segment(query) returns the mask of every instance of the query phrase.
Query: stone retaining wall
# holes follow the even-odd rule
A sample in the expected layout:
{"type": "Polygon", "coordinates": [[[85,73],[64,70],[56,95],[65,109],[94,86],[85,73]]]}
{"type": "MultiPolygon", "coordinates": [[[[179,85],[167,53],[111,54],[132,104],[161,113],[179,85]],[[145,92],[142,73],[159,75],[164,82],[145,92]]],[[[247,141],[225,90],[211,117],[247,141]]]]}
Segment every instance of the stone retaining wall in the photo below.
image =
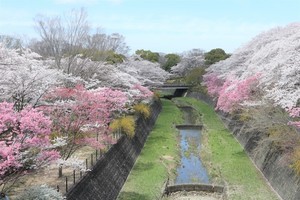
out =
{"type": "Polygon", "coordinates": [[[144,119],[141,115],[136,122],[136,127],[135,136],[131,139],[123,135],[116,144],[112,146],[106,154],[98,160],[92,171],[85,176],[74,186],[70,189],[67,195],[67,200],[112,200],[116,199],[132,168],[143,147],[148,135],[152,129],[161,110],[161,104],[158,100],[151,104],[151,115],[148,119],[144,119]]]}

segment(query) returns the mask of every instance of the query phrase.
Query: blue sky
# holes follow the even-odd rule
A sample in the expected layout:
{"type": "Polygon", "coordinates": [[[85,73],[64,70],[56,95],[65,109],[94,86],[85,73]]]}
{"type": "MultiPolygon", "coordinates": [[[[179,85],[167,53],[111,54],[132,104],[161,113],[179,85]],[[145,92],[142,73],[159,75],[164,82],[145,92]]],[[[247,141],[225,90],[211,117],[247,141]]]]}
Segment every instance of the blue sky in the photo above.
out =
{"type": "Polygon", "coordinates": [[[115,32],[122,34],[133,52],[137,49],[145,49],[153,51],[169,53],[178,53],[196,48],[198,48],[208,51],[214,48],[221,48],[230,53],[253,38],[256,35],[271,28],[278,26],[283,26],[293,22],[300,21],[300,0],[0,0],[0,34],[5,34],[22,37],[24,34],[28,38],[37,37],[34,27],[34,18],[37,14],[41,14],[49,16],[62,15],[74,8],[77,9],[84,7],[88,13],[88,19],[94,29],[101,26],[107,34],[115,32]]]}

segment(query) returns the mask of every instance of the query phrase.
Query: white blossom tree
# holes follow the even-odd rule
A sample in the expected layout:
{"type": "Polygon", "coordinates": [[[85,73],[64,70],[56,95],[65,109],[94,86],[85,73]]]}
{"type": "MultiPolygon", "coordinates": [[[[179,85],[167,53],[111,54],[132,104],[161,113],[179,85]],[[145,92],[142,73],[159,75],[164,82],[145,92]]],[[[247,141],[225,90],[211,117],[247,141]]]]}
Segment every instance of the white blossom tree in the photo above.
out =
{"type": "Polygon", "coordinates": [[[136,78],[140,83],[142,85],[152,86],[159,85],[163,84],[167,78],[169,78],[170,74],[161,68],[159,63],[155,63],[145,60],[139,59],[139,57],[137,56],[133,56],[129,58],[128,59],[128,60],[116,66],[121,71],[130,75],[136,78]]]}
{"type": "Polygon", "coordinates": [[[176,65],[171,68],[171,73],[175,75],[176,76],[183,76],[185,75],[194,68],[203,66],[205,61],[204,58],[204,51],[200,49],[194,49],[187,52],[182,53],[181,57],[181,61],[176,65]]]}
{"type": "Polygon", "coordinates": [[[41,60],[41,56],[33,52],[28,49],[9,49],[5,48],[1,43],[0,45],[0,72],[2,75],[0,78],[0,101],[4,101],[14,102],[17,110],[21,110],[25,105],[30,104],[36,106],[39,102],[44,93],[51,87],[70,83],[74,83],[84,81],[80,78],[71,76],[65,74],[61,71],[56,69],[51,68],[53,61],[49,60],[41,60]]]}
{"type": "Polygon", "coordinates": [[[300,96],[300,70],[299,66],[300,58],[299,50],[300,42],[300,23],[296,23],[285,26],[272,29],[257,36],[248,43],[234,52],[231,57],[223,61],[217,63],[208,68],[207,72],[217,74],[219,78],[225,80],[231,76],[235,76],[240,80],[246,79],[254,74],[260,74],[260,77],[258,86],[263,92],[263,98],[269,99],[284,108],[290,108],[295,107],[300,96]]]}

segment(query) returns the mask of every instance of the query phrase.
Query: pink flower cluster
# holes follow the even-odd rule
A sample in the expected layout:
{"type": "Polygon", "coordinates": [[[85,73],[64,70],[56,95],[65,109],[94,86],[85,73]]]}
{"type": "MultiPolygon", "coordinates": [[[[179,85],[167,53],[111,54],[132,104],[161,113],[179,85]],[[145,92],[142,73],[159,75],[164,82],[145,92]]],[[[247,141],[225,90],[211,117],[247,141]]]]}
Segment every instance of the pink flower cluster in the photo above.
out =
{"type": "Polygon", "coordinates": [[[51,132],[51,122],[49,118],[44,115],[44,114],[29,106],[26,107],[20,112],[15,111],[13,103],[2,102],[0,105],[0,177],[11,173],[21,167],[25,168],[29,167],[27,161],[31,161],[30,165],[37,165],[42,164],[38,161],[46,162],[60,157],[57,151],[45,149],[50,145],[49,135],[51,132]],[[32,153],[25,153],[30,152],[32,153]]]}
{"type": "Polygon", "coordinates": [[[142,86],[138,84],[136,84],[131,88],[134,90],[140,91],[139,92],[139,94],[135,95],[134,98],[135,100],[140,101],[148,98],[153,96],[153,92],[151,91],[146,87],[142,86]]]}
{"type": "Polygon", "coordinates": [[[255,75],[243,80],[237,80],[233,78],[230,78],[226,80],[221,89],[219,93],[219,96],[216,108],[225,112],[231,112],[239,108],[240,104],[246,100],[249,100],[252,96],[256,88],[254,87],[256,86],[258,82],[257,75],[255,75]]]}
{"type": "Polygon", "coordinates": [[[210,73],[203,76],[204,85],[205,84],[207,88],[207,90],[209,95],[213,97],[218,97],[224,83],[224,80],[218,77],[217,74],[213,73],[210,73]]]}
{"type": "MultiPolygon", "coordinates": [[[[108,88],[102,88],[95,90],[86,90],[83,85],[78,85],[73,88],[57,88],[47,95],[48,100],[53,101],[60,100],[52,106],[44,108],[44,111],[48,113],[51,117],[53,121],[53,130],[58,133],[63,137],[71,138],[73,140],[67,139],[68,143],[67,147],[72,146],[70,143],[77,145],[89,145],[96,148],[105,148],[104,143],[109,144],[114,142],[108,134],[108,125],[112,119],[115,112],[120,112],[125,106],[128,100],[127,95],[121,91],[108,88]],[[94,134],[92,133],[100,135],[106,135],[106,137],[97,137],[103,140],[97,140],[94,134]]],[[[68,155],[64,158],[70,157],[68,155]]]]}
{"type": "Polygon", "coordinates": [[[293,121],[289,122],[289,125],[292,125],[298,128],[300,128],[300,107],[295,107],[293,108],[288,110],[289,113],[291,117],[295,118],[297,121],[293,121]]]}
{"type": "Polygon", "coordinates": [[[217,105],[216,108],[225,112],[231,112],[239,108],[240,104],[246,100],[250,99],[255,91],[258,83],[258,79],[259,75],[255,75],[247,78],[243,80],[238,80],[233,76],[228,78],[224,81],[219,78],[216,74],[209,74],[204,77],[205,86],[207,86],[208,92],[211,96],[218,97],[217,105]]]}

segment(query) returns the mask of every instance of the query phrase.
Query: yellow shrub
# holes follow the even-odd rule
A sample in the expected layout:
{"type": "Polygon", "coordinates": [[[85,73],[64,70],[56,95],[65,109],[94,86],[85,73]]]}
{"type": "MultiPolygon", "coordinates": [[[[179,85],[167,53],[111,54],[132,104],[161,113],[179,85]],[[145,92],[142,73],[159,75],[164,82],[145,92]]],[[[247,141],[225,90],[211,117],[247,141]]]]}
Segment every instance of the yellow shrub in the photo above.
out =
{"type": "Polygon", "coordinates": [[[252,118],[252,113],[251,113],[247,110],[242,110],[240,114],[239,115],[239,120],[243,122],[246,122],[251,120],[252,118]]]}
{"type": "Polygon", "coordinates": [[[270,139],[272,139],[274,145],[283,150],[287,148],[293,148],[289,146],[294,139],[296,138],[296,134],[295,132],[290,126],[282,124],[274,124],[273,126],[268,128],[267,130],[267,134],[268,134],[270,139]]]}
{"type": "Polygon", "coordinates": [[[294,170],[299,177],[300,175],[300,147],[299,147],[295,149],[292,156],[292,165],[291,165],[294,170]]]}
{"type": "Polygon", "coordinates": [[[124,117],[114,120],[110,125],[110,129],[114,132],[115,132],[119,131],[125,134],[130,138],[134,137],[135,133],[135,121],[133,117],[134,116],[124,116],[124,117]]]}
{"type": "Polygon", "coordinates": [[[270,138],[276,139],[289,140],[295,138],[296,135],[297,137],[297,134],[294,129],[290,126],[283,124],[274,124],[273,126],[268,128],[267,132],[270,138]]]}
{"type": "Polygon", "coordinates": [[[145,118],[149,118],[150,114],[151,114],[150,111],[150,107],[148,105],[141,103],[139,104],[137,104],[133,106],[133,108],[135,111],[135,112],[139,113],[145,118]]]}
{"type": "Polygon", "coordinates": [[[274,125],[273,127],[269,127],[267,132],[269,136],[270,137],[274,139],[277,138],[281,138],[283,134],[284,135],[286,133],[283,127],[279,125],[274,125]]]}
{"type": "Polygon", "coordinates": [[[110,123],[109,127],[112,131],[113,132],[119,131],[121,129],[121,125],[120,121],[122,121],[120,119],[116,119],[114,120],[110,123]]]}
{"type": "Polygon", "coordinates": [[[161,94],[159,91],[153,91],[153,96],[155,100],[159,100],[162,95],[161,94]]]}
{"type": "Polygon", "coordinates": [[[129,138],[133,138],[135,134],[135,121],[133,117],[134,116],[126,116],[121,118],[121,123],[120,121],[122,129],[122,130],[129,138]]]}

